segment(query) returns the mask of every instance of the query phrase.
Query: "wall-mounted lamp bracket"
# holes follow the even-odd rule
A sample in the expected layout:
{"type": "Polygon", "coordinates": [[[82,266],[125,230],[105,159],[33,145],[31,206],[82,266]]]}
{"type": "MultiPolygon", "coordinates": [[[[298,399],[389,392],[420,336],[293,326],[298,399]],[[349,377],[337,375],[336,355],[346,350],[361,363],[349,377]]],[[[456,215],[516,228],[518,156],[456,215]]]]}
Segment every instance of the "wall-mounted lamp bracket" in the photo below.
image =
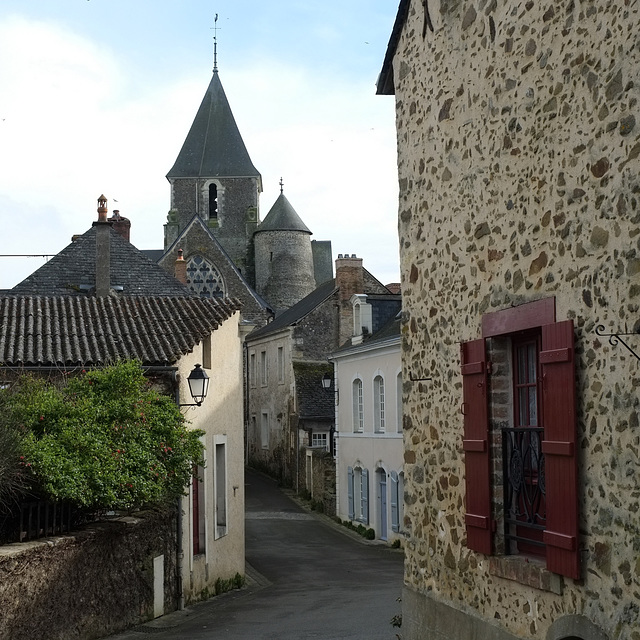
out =
{"type": "Polygon", "coordinates": [[[640,333],[636,332],[628,333],[605,333],[605,329],[604,325],[598,325],[595,330],[595,333],[600,337],[608,337],[609,342],[612,346],[616,346],[621,343],[636,359],[640,360],[640,356],[629,346],[621,336],[640,336],[640,333]]]}

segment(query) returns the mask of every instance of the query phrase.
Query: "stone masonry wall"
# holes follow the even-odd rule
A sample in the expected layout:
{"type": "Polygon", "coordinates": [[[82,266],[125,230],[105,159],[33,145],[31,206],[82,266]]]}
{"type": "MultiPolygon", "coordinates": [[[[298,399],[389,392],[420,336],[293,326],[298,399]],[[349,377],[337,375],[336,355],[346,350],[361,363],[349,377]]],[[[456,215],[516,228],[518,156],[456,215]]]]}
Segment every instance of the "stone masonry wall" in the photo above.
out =
{"type": "Polygon", "coordinates": [[[29,640],[33,638],[46,638],[50,640],[81,640],[104,637],[153,618],[154,610],[154,589],[153,558],[164,554],[164,573],[165,613],[177,608],[176,551],[176,516],[150,512],[141,517],[93,524],[71,535],[0,546],[0,638],[14,640],[29,640]]]}
{"type": "MultiPolygon", "coordinates": [[[[622,345],[614,347],[594,332],[601,323],[607,332],[640,330],[640,127],[636,122],[640,92],[640,3],[636,0],[427,0],[433,31],[426,27],[423,1],[412,0],[393,63],[397,112],[400,195],[399,224],[404,320],[403,325],[405,470],[406,585],[412,592],[453,607],[518,638],[551,638],[555,623],[568,615],[584,616],[612,638],[640,640],[640,488],[639,363],[622,345]],[[530,581],[520,567],[510,567],[466,548],[459,342],[480,337],[481,314],[555,295],[557,320],[574,319],[576,342],[582,580],[561,579],[540,572],[530,581]],[[426,382],[410,382],[408,374],[433,378],[426,382]]],[[[640,338],[629,337],[629,343],[640,351],[640,338]]],[[[471,638],[460,628],[456,637],[471,638]]]]}

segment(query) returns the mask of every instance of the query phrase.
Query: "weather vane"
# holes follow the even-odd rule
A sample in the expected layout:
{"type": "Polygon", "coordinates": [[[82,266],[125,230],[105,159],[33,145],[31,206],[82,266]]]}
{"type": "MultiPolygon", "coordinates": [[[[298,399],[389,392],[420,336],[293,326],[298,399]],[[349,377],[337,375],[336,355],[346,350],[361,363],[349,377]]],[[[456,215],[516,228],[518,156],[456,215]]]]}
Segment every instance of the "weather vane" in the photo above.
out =
{"type": "Polygon", "coordinates": [[[214,20],[214,27],[210,28],[214,30],[214,35],[213,39],[214,43],[214,61],[213,72],[218,72],[217,65],[217,28],[218,15],[216,12],[214,20]]]}
{"type": "Polygon", "coordinates": [[[283,185],[284,185],[282,177],[281,176],[279,184],[280,186],[280,193],[283,194],[283,185]]]}

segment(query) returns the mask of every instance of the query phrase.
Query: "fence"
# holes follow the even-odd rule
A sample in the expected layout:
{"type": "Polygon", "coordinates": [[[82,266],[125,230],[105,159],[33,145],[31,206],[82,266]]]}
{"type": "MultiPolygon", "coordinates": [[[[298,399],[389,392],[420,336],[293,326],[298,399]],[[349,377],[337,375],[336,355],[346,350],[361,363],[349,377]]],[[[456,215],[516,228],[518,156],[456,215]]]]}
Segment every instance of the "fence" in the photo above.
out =
{"type": "Polygon", "coordinates": [[[21,503],[10,513],[0,517],[0,543],[22,542],[67,533],[80,524],[93,518],[70,504],[44,501],[31,501],[21,503]]]}

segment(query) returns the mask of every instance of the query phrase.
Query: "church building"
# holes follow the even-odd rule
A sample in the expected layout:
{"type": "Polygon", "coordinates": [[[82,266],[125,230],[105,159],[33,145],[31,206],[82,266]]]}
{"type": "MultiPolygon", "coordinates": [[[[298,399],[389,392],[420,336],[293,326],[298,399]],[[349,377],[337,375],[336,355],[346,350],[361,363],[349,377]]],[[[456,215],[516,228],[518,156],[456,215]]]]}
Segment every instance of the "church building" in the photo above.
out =
{"type": "Polygon", "coordinates": [[[282,179],[280,195],[263,221],[260,217],[259,197],[262,190],[262,177],[252,162],[238,128],[214,63],[212,78],[174,165],[167,174],[171,187],[171,206],[164,229],[164,249],[158,263],[173,274],[180,249],[186,264],[185,284],[195,293],[204,297],[232,296],[242,300],[244,323],[262,326],[277,313],[292,306],[333,275],[330,242],[312,241],[310,231],[284,195],[282,179]]]}

